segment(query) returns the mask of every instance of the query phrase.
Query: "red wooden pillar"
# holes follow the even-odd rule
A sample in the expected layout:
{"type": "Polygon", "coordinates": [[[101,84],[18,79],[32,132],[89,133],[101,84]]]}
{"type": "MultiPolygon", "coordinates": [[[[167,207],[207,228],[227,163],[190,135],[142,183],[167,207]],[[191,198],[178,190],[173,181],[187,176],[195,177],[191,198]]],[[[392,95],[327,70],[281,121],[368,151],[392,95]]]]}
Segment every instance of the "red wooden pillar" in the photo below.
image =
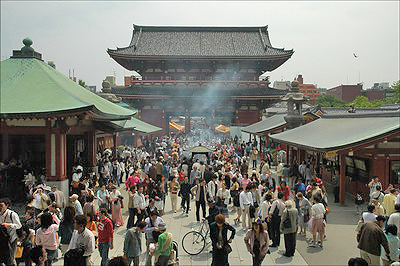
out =
{"type": "MultiPolygon", "coordinates": [[[[55,172],[55,176],[52,176],[52,180],[55,181],[61,181],[65,179],[66,179],[66,159],[67,155],[66,146],[66,134],[61,132],[55,132],[57,133],[53,134],[55,139],[55,172]]],[[[54,150],[53,146],[51,149],[54,150]]],[[[53,138],[53,136],[50,137],[53,138]]]]}
{"type": "Polygon", "coordinates": [[[345,182],[346,174],[345,176],[346,165],[345,156],[344,154],[340,154],[340,169],[339,188],[339,201],[341,205],[344,205],[345,203],[345,182]]]}
{"type": "Polygon", "coordinates": [[[113,136],[113,144],[114,150],[113,157],[116,158],[118,153],[117,138],[117,134],[119,133],[114,133],[113,136]]]}
{"type": "Polygon", "coordinates": [[[289,154],[290,148],[288,144],[286,146],[286,164],[289,164],[289,157],[290,159],[289,154]]]}
{"type": "Polygon", "coordinates": [[[97,142],[95,132],[95,130],[92,130],[88,132],[88,154],[89,166],[92,167],[96,166],[96,164],[97,142]]]}

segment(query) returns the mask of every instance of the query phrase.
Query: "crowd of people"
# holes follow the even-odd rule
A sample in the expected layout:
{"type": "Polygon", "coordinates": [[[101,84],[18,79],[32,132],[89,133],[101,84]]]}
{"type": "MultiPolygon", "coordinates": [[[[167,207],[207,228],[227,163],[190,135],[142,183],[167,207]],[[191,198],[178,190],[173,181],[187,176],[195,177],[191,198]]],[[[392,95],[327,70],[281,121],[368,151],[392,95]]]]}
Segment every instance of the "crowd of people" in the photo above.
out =
{"type": "MultiPolygon", "coordinates": [[[[361,216],[356,228],[357,234],[358,247],[360,251],[360,258],[370,265],[380,265],[381,260],[384,266],[400,261],[400,194],[390,183],[384,191],[378,177],[373,177],[368,185],[370,191],[369,196],[369,200],[366,211],[361,213],[361,216]]],[[[364,201],[361,195],[357,193],[356,200],[356,205],[360,206],[364,201]]],[[[360,208],[357,208],[357,212],[359,213],[360,208]]]]}
{"type": "MultiPolygon", "coordinates": [[[[92,254],[97,249],[101,258],[101,265],[139,265],[139,256],[146,250],[145,265],[167,265],[177,263],[177,250],[173,235],[168,231],[166,223],[163,219],[167,199],[171,201],[171,211],[175,213],[179,211],[184,215],[195,209],[197,223],[204,219],[208,221],[212,246],[212,265],[228,265],[228,255],[232,250],[230,244],[235,236],[237,228],[241,226],[245,234],[243,239],[255,265],[260,265],[271,248],[280,246],[281,233],[284,239],[285,249],[284,256],[291,257],[295,254],[297,234],[305,236],[311,232],[310,248],[324,248],[326,220],[329,213],[327,190],[318,174],[318,170],[305,161],[288,165],[273,157],[267,148],[259,152],[257,143],[244,142],[239,138],[216,137],[211,133],[195,130],[190,135],[158,138],[151,141],[144,141],[140,149],[126,146],[114,151],[107,149],[97,155],[97,169],[88,169],[79,164],[74,167],[69,194],[65,196],[57,187],[48,187],[44,182],[36,182],[26,187],[28,203],[21,221],[18,214],[10,209],[11,204],[8,199],[0,199],[0,231],[9,244],[0,248],[1,261],[8,265],[15,265],[23,260],[26,264],[50,265],[62,257],[65,265],[92,265],[92,254]],[[123,252],[123,256],[109,260],[109,251],[114,248],[114,229],[126,225],[123,252]],[[186,151],[196,145],[208,146],[213,152],[207,155],[203,154],[192,155],[186,151]],[[125,204],[129,211],[129,217],[125,225],[122,213],[125,204]],[[235,226],[230,225],[226,219],[233,214],[235,226]],[[271,165],[276,165],[277,177],[272,176],[271,165]],[[142,248],[142,236],[144,234],[146,246],[142,248]]],[[[376,230],[381,221],[378,204],[383,200],[385,221],[389,224],[385,238],[392,240],[383,244],[385,251],[390,257],[381,258],[389,263],[397,257],[391,257],[393,247],[386,243],[394,243],[396,238],[392,224],[399,226],[399,203],[389,208],[384,203],[396,197],[394,190],[383,196],[377,194],[381,189],[375,180],[370,186],[373,190],[370,212],[364,215],[358,238],[362,258],[374,258],[380,255],[381,251],[365,248],[369,230],[376,230]],[[375,219],[374,226],[366,225],[373,214],[375,219]]]]}

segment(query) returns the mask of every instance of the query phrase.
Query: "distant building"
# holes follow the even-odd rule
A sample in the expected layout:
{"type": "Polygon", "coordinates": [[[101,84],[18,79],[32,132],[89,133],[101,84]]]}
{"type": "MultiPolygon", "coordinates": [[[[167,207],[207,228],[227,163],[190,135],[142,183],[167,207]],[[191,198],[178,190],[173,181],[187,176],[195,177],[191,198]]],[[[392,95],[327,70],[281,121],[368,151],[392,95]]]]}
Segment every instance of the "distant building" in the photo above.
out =
{"type": "Polygon", "coordinates": [[[281,90],[289,90],[291,87],[291,82],[289,81],[274,81],[273,86],[273,88],[281,90]]]}
{"type": "Polygon", "coordinates": [[[132,86],[134,83],[134,81],[141,80],[142,80],[141,76],[139,75],[133,75],[131,76],[125,76],[124,79],[124,86],[132,86]]]}
{"type": "Polygon", "coordinates": [[[116,84],[116,80],[115,76],[106,76],[106,79],[105,77],[104,81],[108,81],[111,87],[114,87],[116,84]]]}
{"type": "Polygon", "coordinates": [[[86,90],[87,89],[92,92],[95,93],[96,93],[96,86],[86,86],[86,90]]]}
{"type": "Polygon", "coordinates": [[[318,89],[321,94],[321,95],[325,95],[327,92],[327,88],[318,88],[318,89]]]}
{"type": "Polygon", "coordinates": [[[310,103],[314,103],[321,95],[321,94],[317,88],[316,85],[312,84],[305,84],[303,79],[302,75],[298,75],[297,80],[299,84],[298,86],[299,90],[299,92],[303,93],[304,95],[309,97],[310,100],[309,101],[310,103]]]}
{"type": "Polygon", "coordinates": [[[360,83],[356,85],[341,85],[327,90],[327,94],[331,95],[337,98],[346,102],[352,102],[356,97],[361,96],[362,88],[362,84],[360,83]]]}
{"type": "Polygon", "coordinates": [[[389,89],[391,88],[389,82],[382,82],[378,83],[374,83],[373,87],[370,88],[374,90],[376,89],[377,90],[384,90],[389,89]]]}

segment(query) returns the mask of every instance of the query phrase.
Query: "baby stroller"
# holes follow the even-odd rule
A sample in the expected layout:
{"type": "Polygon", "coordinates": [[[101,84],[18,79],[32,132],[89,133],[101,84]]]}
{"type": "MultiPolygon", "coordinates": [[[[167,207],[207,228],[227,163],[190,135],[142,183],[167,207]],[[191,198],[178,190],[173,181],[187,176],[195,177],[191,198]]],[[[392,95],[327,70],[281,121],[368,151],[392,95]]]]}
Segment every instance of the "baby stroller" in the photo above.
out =
{"type": "Polygon", "coordinates": [[[173,244],[173,248],[171,253],[170,258],[168,262],[168,266],[179,266],[178,248],[178,243],[175,241],[173,241],[172,244],[173,244]]]}

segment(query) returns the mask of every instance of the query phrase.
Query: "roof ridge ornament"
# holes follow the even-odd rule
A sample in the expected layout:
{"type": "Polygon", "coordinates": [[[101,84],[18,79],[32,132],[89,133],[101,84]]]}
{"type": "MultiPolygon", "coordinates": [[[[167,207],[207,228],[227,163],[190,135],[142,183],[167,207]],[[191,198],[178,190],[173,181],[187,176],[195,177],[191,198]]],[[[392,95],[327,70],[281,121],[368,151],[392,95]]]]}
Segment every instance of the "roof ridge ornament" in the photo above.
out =
{"type": "Polygon", "coordinates": [[[13,50],[13,56],[12,54],[11,58],[35,58],[41,60],[42,60],[42,55],[39,53],[34,51],[34,49],[30,46],[34,43],[33,42],[30,38],[26,37],[28,38],[24,38],[22,42],[23,42],[24,46],[19,50],[13,50]]]}

